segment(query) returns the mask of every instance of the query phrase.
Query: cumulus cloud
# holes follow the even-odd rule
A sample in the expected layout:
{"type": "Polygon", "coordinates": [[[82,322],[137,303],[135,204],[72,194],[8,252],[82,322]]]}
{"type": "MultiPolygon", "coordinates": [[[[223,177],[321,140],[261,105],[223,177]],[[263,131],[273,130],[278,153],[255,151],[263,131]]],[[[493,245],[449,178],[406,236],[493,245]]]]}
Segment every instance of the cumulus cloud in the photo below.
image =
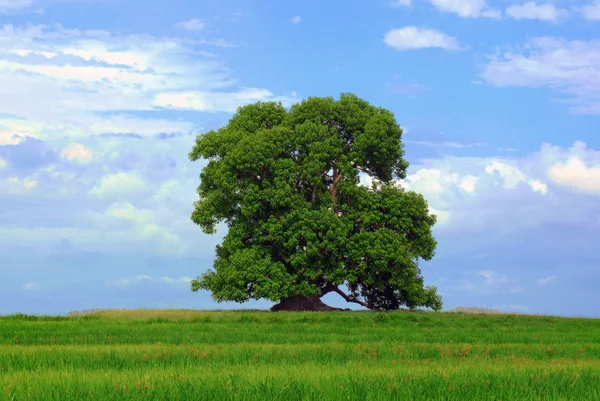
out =
{"type": "Polygon", "coordinates": [[[145,188],[145,184],[143,180],[135,174],[133,173],[118,172],[118,173],[108,175],[101,178],[99,183],[90,190],[90,194],[102,197],[111,196],[117,196],[139,192],[145,188]]]}
{"type": "MultiPolygon", "coordinates": [[[[494,231],[500,233],[513,232],[554,224],[563,224],[595,227],[595,220],[589,217],[600,215],[600,204],[592,197],[587,196],[600,194],[599,181],[600,151],[588,148],[584,142],[575,142],[571,148],[565,148],[543,144],[538,152],[519,158],[497,157],[446,157],[439,159],[427,159],[411,166],[405,180],[398,181],[398,185],[423,194],[433,213],[442,216],[435,230],[445,231],[476,232],[494,227],[494,231]],[[555,213],[558,206],[562,213],[555,213]]],[[[371,180],[367,177],[361,177],[361,182],[369,187],[371,180]]]]}
{"type": "MultiPolygon", "coordinates": [[[[542,206],[541,197],[547,196],[550,192],[548,170],[551,164],[561,159],[550,154],[545,144],[539,155],[531,155],[521,160],[502,158],[448,157],[440,159],[428,159],[411,166],[406,178],[397,182],[400,187],[423,194],[429,205],[430,211],[438,216],[437,229],[450,230],[480,230],[491,225],[501,231],[505,230],[509,231],[546,222],[555,215],[547,212],[542,206]]],[[[371,176],[361,175],[361,184],[370,187],[372,182],[371,176]]]]}
{"type": "Polygon", "coordinates": [[[506,11],[507,16],[518,20],[522,19],[556,21],[559,17],[567,14],[566,11],[557,9],[554,5],[549,3],[543,4],[538,4],[534,2],[528,2],[520,5],[513,5],[507,8],[506,11]]]}
{"type": "Polygon", "coordinates": [[[534,192],[539,192],[543,194],[547,193],[548,188],[547,185],[538,180],[531,180],[529,183],[530,186],[534,192]]]}
{"type": "Polygon", "coordinates": [[[444,172],[438,169],[421,168],[416,173],[407,175],[403,186],[410,190],[418,192],[432,198],[436,198],[442,196],[447,189],[449,185],[455,186],[467,193],[473,193],[479,178],[472,175],[466,175],[462,176],[456,173],[450,173],[444,172]]]}
{"type": "Polygon", "coordinates": [[[447,50],[461,50],[456,38],[447,35],[434,29],[425,28],[421,28],[414,26],[408,26],[402,28],[389,30],[385,35],[384,40],[388,46],[400,51],[428,48],[441,48],[447,50]]]}
{"type": "Polygon", "coordinates": [[[301,16],[294,16],[290,21],[290,23],[295,24],[299,24],[301,21],[301,16]]]}
{"type": "MultiPolygon", "coordinates": [[[[94,151],[94,158],[86,164],[66,163],[63,159],[54,157],[43,163],[36,161],[49,146],[42,141],[29,139],[19,144],[0,147],[0,153],[8,165],[0,169],[0,221],[7,222],[0,229],[0,252],[26,243],[34,249],[44,249],[59,238],[69,239],[78,250],[89,252],[128,252],[134,249],[140,254],[157,254],[169,256],[202,255],[213,252],[219,236],[207,237],[191,222],[189,216],[197,196],[198,175],[204,162],[192,163],[180,157],[189,152],[196,138],[192,135],[182,135],[140,139],[136,136],[97,136],[86,138],[85,146],[94,151]],[[36,168],[24,170],[25,164],[36,168]]],[[[73,142],[66,138],[61,142],[55,142],[59,153],[73,142]]]]}
{"type": "Polygon", "coordinates": [[[527,178],[525,174],[517,167],[511,164],[494,160],[485,166],[485,172],[490,175],[496,172],[502,177],[504,189],[513,189],[520,183],[525,182],[530,186],[532,190],[545,194],[547,191],[547,185],[536,179],[527,178]]]}
{"type": "Polygon", "coordinates": [[[536,280],[539,285],[542,286],[546,286],[557,281],[557,276],[555,275],[551,275],[543,278],[541,278],[536,280]]]}
{"type": "Polygon", "coordinates": [[[532,39],[524,46],[491,57],[488,63],[484,66],[480,76],[488,83],[498,87],[547,87],[566,95],[562,101],[571,105],[570,110],[577,113],[594,114],[600,114],[600,40],[574,40],[570,41],[562,38],[540,37],[532,39]]]}
{"type": "Polygon", "coordinates": [[[88,148],[81,144],[74,143],[71,144],[61,151],[61,157],[67,160],[72,161],[78,162],[83,164],[88,163],[92,160],[93,156],[92,150],[88,148]]]}
{"type": "Polygon", "coordinates": [[[177,23],[176,26],[177,28],[192,31],[197,31],[204,30],[206,27],[206,23],[196,18],[191,18],[191,19],[177,23]]]}
{"type": "Polygon", "coordinates": [[[477,18],[481,17],[492,18],[499,18],[501,14],[498,10],[490,9],[487,6],[485,0],[429,0],[430,3],[440,11],[454,13],[461,17],[468,18],[477,18]]]}
{"type": "Polygon", "coordinates": [[[581,160],[576,157],[571,158],[565,163],[558,162],[550,168],[549,173],[550,178],[559,184],[569,186],[579,191],[597,194],[600,194],[600,163],[589,167],[581,160]]]}

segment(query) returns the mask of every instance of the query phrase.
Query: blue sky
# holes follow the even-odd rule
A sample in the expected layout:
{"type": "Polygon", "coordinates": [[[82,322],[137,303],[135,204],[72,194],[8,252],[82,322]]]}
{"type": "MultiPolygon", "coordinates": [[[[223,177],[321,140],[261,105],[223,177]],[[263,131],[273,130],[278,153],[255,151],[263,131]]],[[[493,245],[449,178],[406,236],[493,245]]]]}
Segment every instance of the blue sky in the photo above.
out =
{"type": "MultiPolygon", "coordinates": [[[[411,164],[408,177],[399,185],[423,193],[439,220],[434,232],[439,244],[436,257],[422,266],[427,285],[437,285],[447,309],[459,306],[480,306],[514,312],[599,316],[598,291],[600,287],[600,1],[426,0],[271,1],[111,0],[0,0],[0,313],[59,313],[90,308],[268,308],[270,301],[215,304],[207,292],[191,293],[188,281],[211,267],[214,249],[225,231],[209,237],[189,220],[202,162],[190,163],[187,158],[196,134],[225,124],[238,106],[257,101],[279,100],[288,106],[308,96],[337,96],[348,91],[394,112],[405,133],[406,156],[411,164]]],[[[332,293],[323,300],[339,307],[345,302],[332,293]]]]}

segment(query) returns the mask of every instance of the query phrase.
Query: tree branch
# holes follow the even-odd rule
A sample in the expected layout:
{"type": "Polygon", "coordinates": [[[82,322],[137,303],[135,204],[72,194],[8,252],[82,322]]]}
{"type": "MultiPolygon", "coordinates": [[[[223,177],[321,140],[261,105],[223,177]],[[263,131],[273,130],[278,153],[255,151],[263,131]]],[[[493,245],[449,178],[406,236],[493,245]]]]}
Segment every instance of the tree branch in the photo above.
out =
{"type": "Polygon", "coordinates": [[[345,302],[356,303],[369,309],[370,309],[366,303],[355,298],[353,298],[349,296],[336,287],[334,290],[337,293],[341,296],[347,301],[345,302]]]}
{"type": "Polygon", "coordinates": [[[321,297],[335,290],[336,286],[332,284],[329,283],[324,286],[325,287],[320,288],[319,297],[321,297]]]}
{"type": "Polygon", "coordinates": [[[356,303],[369,309],[371,309],[366,303],[355,298],[349,296],[339,289],[336,285],[329,284],[322,289],[321,290],[321,295],[319,296],[323,296],[327,294],[327,293],[334,292],[338,293],[347,302],[352,303],[356,303]]]}

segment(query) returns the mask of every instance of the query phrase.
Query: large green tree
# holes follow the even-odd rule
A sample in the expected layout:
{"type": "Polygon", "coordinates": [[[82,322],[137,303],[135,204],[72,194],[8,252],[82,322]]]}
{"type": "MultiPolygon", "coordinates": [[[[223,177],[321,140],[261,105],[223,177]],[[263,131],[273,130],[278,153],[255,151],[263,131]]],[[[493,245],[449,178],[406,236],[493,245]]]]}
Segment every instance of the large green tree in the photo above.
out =
{"type": "Polygon", "coordinates": [[[215,233],[217,224],[224,221],[229,229],[221,245],[217,245],[213,271],[209,270],[191,283],[192,291],[209,290],[216,302],[229,301],[243,302],[253,299],[268,299],[278,303],[270,310],[334,310],[319,299],[324,295],[334,291],[348,301],[373,309],[396,309],[403,305],[412,309],[419,306],[440,310],[442,302],[434,287],[425,286],[418,266],[419,258],[431,260],[437,243],[431,233],[436,220],[422,195],[403,189],[394,181],[405,177],[408,164],[403,157],[402,130],[390,111],[374,106],[351,94],[342,94],[340,99],[311,97],[287,110],[280,103],[262,102],[241,107],[225,127],[199,135],[189,156],[191,160],[208,159],[200,175],[199,198],[191,217],[207,234],[215,233]],[[360,173],[372,177],[373,185],[369,188],[360,184],[360,173]],[[341,285],[347,285],[348,291],[342,292],[341,285]]]}

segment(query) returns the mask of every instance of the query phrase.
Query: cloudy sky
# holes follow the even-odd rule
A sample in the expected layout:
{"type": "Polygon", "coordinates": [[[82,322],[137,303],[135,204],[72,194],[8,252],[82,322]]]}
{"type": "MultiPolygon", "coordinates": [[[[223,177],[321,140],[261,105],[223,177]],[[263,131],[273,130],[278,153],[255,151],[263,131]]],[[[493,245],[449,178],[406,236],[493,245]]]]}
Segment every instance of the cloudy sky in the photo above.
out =
{"type": "MultiPolygon", "coordinates": [[[[202,163],[187,161],[196,134],[224,125],[238,106],[261,100],[276,100],[288,105],[308,96],[336,96],[348,91],[394,112],[405,133],[406,155],[411,164],[405,186],[424,194],[440,221],[434,232],[439,244],[435,259],[422,265],[427,284],[439,287],[447,309],[459,306],[479,306],[515,312],[600,316],[600,59],[600,1],[542,0],[538,3],[519,0],[318,0],[275,2],[243,0],[0,0],[0,313],[59,313],[90,308],[180,307],[189,308],[268,308],[272,303],[215,304],[207,292],[191,293],[188,281],[211,267],[214,249],[225,231],[209,237],[189,220],[202,163]]],[[[339,306],[345,303],[332,293],[324,301],[339,306]]]]}

